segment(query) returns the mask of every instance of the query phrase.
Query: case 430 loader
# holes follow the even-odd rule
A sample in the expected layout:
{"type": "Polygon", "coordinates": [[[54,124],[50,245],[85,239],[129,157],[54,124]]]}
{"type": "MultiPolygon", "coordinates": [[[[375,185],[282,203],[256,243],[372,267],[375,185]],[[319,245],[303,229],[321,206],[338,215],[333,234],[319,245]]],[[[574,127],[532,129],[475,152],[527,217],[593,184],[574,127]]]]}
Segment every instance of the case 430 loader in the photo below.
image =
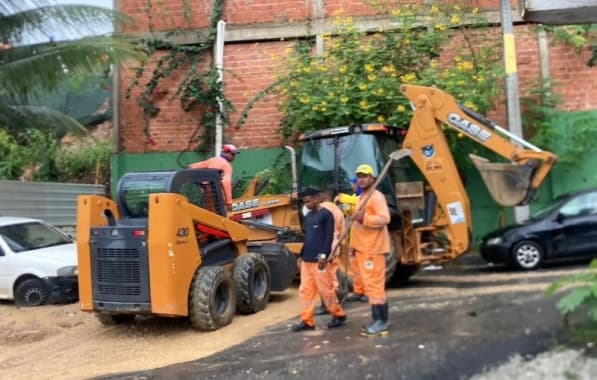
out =
{"type": "Polygon", "coordinates": [[[219,171],[210,169],[172,171],[128,173],[119,181],[116,201],[98,195],[86,195],[78,197],[77,214],[77,239],[79,274],[79,294],[81,310],[95,313],[101,323],[110,324],[134,321],[135,315],[154,315],[170,317],[188,317],[193,327],[202,330],[214,330],[230,323],[236,313],[255,313],[265,308],[271,291],[282,291],[290,285],[296,274],[296,260],[290,253],[276,252],[274,258],[248,251],[247,245],[248,227],[227,218],[219,171]]]}

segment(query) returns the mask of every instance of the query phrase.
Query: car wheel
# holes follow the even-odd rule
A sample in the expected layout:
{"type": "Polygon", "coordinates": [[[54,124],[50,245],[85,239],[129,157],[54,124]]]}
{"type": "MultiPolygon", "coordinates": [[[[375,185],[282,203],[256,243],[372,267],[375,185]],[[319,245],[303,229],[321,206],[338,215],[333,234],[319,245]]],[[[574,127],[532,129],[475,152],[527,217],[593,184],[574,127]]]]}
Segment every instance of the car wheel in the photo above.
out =
{"type": "Polygon", "coordinates": [[[519,268],[525,270],[533,270],[538,268],[542,264],[544,255],[543,249],[539,244],[532,241],[526,240],[527,241],[522,241],[516,244],[513,249],[511,258],[514,265],[519,268]]]}
{"type": "Polygon", "coordinates": [[[15,304],[18,306],[38,306],[46,304],[48,302],[49,292],[46,285],[42,280],[35,278],[24,281],[17,286],[15,293],[15,304]]]}

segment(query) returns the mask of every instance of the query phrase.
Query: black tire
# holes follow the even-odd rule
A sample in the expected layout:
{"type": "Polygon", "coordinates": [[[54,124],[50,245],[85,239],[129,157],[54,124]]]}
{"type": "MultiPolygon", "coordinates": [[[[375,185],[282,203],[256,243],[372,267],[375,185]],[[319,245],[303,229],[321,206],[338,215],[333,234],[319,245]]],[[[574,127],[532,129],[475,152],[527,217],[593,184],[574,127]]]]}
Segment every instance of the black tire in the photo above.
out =
{"type": "Polygon", "coordinates": [[[25,306],[27,307],[40,306],[48,303],[49,299],[49,290],[46,284],[41,280],[37,278],[33,278],[21,282],[17,287],[15,291],[15,304],[18,306],[25,306]]]}
{"type": "Polygon", "coordinates": [[[234,316],[236,309],[236,295],[234,283],[231,273],[222,267],[218,266],[200,267],[195,274],[191,286],[189,298],[189,318],[192,326],[197,329],[204,331],[212,331],[222,327],[230,323],[234,316]]]}
{"type": "Polygon", "coordinates": [[[248,314],[255,313],[265,308],[268,302],[271,288],[271,276],[269,268],[266,261],[262,255],[254,253],[248,253],[240,256],[235,259],[233,273],[233,277],[236,288],[237,302],[237,311],[243,314],[248,314]]]}
{"type": "Polygon", "coordinates": [[[390,283],[393,277],[395,272],[398,265],[398,254],[394,240],[391,236],[390,238],[390,252],[386,255],[385,259],[386,263],[386,271],[385,269],[386,277],[386,284],[390,283]]]}
{"type": "Polygon", "coordinates": [[[525,240],[516,244],[512,250],[510,257],[511,265],[519,269],[526,270],[534,270],[538,268],[542,265],[544,258],[544,251],[542,245],[530,240],[525,240]]]}
{"type": "Polygon", "coordinates": [[[419,266],[413,265],[408,265],[398,264],[394,273],[391,283],[395,285],[403,285],[407,284],[410,278],[417,270],[419,266]]]}
{"type": "Polygon", "coordinates": [[[99,322],[107,326],[122,324],[128,324],[134,322],[135,318],[135,314],[112,314],[94,313],[99,322]]]}

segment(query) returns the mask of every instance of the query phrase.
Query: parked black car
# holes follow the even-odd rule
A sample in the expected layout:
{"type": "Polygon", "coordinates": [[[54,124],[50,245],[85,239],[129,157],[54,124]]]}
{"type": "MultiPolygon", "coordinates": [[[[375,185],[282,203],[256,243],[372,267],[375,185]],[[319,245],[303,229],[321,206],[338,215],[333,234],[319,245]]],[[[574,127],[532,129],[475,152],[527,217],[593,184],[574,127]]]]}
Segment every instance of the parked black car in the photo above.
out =
{"type": "Polygon", "coordinates": [[[597,189],[590,189],[560,196],[550,205],[535,213],[529,220],[522,224],[504,227],[485,235],[482,239],[480,250],[483,258],[487,261],[493,263],[502,263],[525,270],[532,270],[540,267],[543,262],[576,258],[597,256],[597,189]]]}

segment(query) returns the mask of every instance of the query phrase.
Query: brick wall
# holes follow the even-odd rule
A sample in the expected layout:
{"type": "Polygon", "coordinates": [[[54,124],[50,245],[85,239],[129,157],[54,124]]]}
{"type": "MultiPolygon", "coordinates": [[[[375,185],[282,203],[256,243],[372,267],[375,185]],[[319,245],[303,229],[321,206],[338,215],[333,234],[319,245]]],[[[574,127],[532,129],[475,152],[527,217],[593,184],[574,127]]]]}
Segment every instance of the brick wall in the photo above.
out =
{"type": "MultiPolygon", "coordinates": [[[[170,152],[188,149],[190,139],[203,132],[199,125],[200,115],[196,112],[183,112],[178,101],[168,100],[181,76],[174,75],[159,86],[168,92],[162,96],[159,104],[162,109],[158,117],[150,120],[149,127],[150,139],[145,136],[142,114],[135,100],[138,89],[134,91],[130,100],[124,99],[124,92],[133,78],[130,68],[121,69],[120,121],[121,151],[126,153],[149,152],[170,152]]],[[[227,71],[224,75],[225,91],[237,110],[232,116],[232,126],[236,125],[241,112],[252,98],[274,81],[276,72],[280,71],[280,56],[284,56],[284,49],[293,44],[288,41],[271,41],[267,42],[228,43],[225,47],[224,64],[227,71]]],[[[588,50],[579,55],[566,46],[549,45],[550,73],[554,81],[560,85],[553,90],[563,96],[563,110],[581,110],[597,108],[597,98],[593,90],[597,84],[596,69],[585,66],[590,54],[588,50]]],[[[168,30],[176,27],[191,28],[203,27],[207,25],[212,2],[208,0],[190,0],[192,20],[189,26],[184,21],[182,0],[153,1],[152,17],[148,18],[147,0],[120,0],[121,10],[132,17],[137,23],[128,27],[128,31],[148,31],[150,23],[155,30],[168,30]]],[[[303,20],[313,13],[313,0],[227,0],[224,16],[229,26],[262,23],[290,23],[303,20]]],[[[276,147],[282,144],[278,131],[280,116],[277,110],[278,104],[275,97],[270,96],[257,103],[250,113],[246,125],[241,129],[225,128],[225,141],[250,149],[276,147]]],[[[532,27],[522,25],[515,28],[519,80],[522,93],[540,77],[540,71],[537,38],[532,27]]],[[[342,7],[345,14],[362,15],[376,12],[366,1],[350,0],[325,0],[325,14],[329,16],[342,7]]],[[[501,125],[506,126],[505,103],[499,101],[495,109],[489,116],[501,125]]],[[[475,6],[499,9],[499,0],[470,0],[475,6]]],[[[140,82],[147,81],[153,68],[149,67],[140,82]]],[[[491,34],[500,39],[500,29],[496,26],[491,34]]]]}

